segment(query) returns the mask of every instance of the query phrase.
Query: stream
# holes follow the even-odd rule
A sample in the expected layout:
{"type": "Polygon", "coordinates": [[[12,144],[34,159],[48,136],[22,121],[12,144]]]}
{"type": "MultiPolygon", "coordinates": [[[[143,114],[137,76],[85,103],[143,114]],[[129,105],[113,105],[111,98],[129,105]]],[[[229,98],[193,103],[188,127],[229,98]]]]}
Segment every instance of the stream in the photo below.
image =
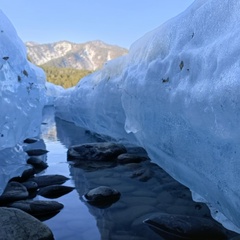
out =
{"type": "MultiPolygon", "coordinates": [[[[46,155],[46,160],[49,167],[39,174],[60,174],[70,178],[64,185],[75,187],[73,191],[54,200],[63,204],[64,208],[54,217],[43,222],[52,230],[56,240],[74,240],[78,239],[85,240],[150,240],[163,239],[156,233],[149,228],[143,221],[155,215],[164,213],[203,217],[204,218],[211,218],[209,210],[205,204],[193,202],[190,190],[173,179],[164,171],[160,167],[148,160],[139,163],[119,164],[113,167],[105,165],[76,166],[67,161],[67,150],[70,146],[84,143],[99,142],[104,140],[98,135],[92,133],[71,123],[70,123],[54,117],[54,108],[50,107],[45,107],[43,114],[42,133],[41,138],[44,140],[38,142],[39,146],[32,146],[39,148],[45,148],[49,151],[46,155]],[[117,202],[106,208],[99,208],[91,205],[84,201],[82,196],[90,190],[99,186],[108,186],[117,190],[121,193],[121,197],[117,202]]],[[[47,199],[38,195],[35,199],[42,200],[47,199]]],[[[131,146],[127,146],[134,151],[138,149],[131,146]]],[[[140,150],[137,154],[146,154],[140,150]]]]}

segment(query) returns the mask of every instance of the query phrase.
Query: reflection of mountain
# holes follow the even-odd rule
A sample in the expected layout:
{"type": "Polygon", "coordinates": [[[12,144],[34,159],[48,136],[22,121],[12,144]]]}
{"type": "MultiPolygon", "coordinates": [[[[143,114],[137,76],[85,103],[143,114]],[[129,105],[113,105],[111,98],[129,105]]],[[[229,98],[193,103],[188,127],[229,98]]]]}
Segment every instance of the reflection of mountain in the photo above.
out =
{"type": "Polygon", "coordinates": [[[54,108],[50,106],[48,106],[43,109],[43,116],[41,130],[42,134],[42,138],[43,138],[46,140],[56,141],[57,139],[57,133],[55,121],[54,112],[54,108]]]}

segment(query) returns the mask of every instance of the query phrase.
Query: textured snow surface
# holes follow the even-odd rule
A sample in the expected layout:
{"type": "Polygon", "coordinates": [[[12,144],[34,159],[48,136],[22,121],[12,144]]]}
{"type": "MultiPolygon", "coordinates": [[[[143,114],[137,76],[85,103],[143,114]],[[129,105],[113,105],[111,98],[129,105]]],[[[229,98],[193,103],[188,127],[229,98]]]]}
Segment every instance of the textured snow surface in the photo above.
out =
{"type": "Polygon", "coordinates": [[[62,86],[56,85],[52,83],[48,82],[46,82],[46,101],[45,105],[54,105],[54,102],[57,96],[58,97],[62,92],[63,94],[64,88],[62,86]]]}
{"type": "Polygon", "coordinates": [[[236,225],[240,227],[240,136],[240,57],[240,1],[218,0],[196,0],[186,11],[147,34],[133,44],[128,55],[107,63],[104,68],[80,81],[76,88],[68,91],[56,100],[58,115],[63,118],[97,132],[117,138],[133,139],[147,150],[151,158],[174,177],[207,200],[211,205],[222,212],[236,225]]]}
{"type": "Polygon", "coordinates": [[[17,35],[15,30],[12,25],[2,12],[0,10],[0,107],[1,111],[0,116],[0,181],[0,192],[8,178],[18,174],[23,170],[25,162],[25,155],[22,149],[18,146],[25,138],[30,137],[37,136],[39,133],[42,116],[42,109],[45,102],[45,76],[42,70],[36,67],[27,61],[26,49],[24,45],[17,35]],[[9,157],[14,153],[16,157],[9,157]]]}

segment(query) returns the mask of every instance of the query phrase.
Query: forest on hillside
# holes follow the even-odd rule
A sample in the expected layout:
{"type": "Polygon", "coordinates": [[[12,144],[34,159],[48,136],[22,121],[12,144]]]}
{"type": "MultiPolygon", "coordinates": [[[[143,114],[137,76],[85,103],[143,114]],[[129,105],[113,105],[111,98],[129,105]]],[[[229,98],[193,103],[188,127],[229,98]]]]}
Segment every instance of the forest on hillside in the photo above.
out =
{"type": "Polygon", "coordinates": [[[83,70],[71,68],[59,68],[51,66],[42,65],[38,67],[40,67],[45,71],[47,79],[47,81],[61,86],[65,88],[69,88],[76,85],[79,81],[81,79],[87,75],[91,73],[91,71],[87,70],[83,70]]]}

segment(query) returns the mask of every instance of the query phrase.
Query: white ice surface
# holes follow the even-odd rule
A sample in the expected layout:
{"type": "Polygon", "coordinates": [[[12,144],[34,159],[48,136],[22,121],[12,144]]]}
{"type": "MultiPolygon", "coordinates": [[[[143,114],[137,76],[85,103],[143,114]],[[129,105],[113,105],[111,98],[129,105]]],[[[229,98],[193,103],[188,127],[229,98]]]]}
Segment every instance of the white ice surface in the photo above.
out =
{"type": "Polygon", "coordinates": [[[240,45],[240,1],[224,0],[196,0],[186,11],[147,34],[133,44],[128,55],[107,63],[103,69],[86,77],[73,89],[67,91],[57,99],[56,104],[58,116],[94,131],[120,139],[135,141],[146,149],[152,159],[178,180],[200,195],[214,207],[220,211],[237,226],[240,227],[240,136],[240,45]]]}
{"type": "Polygon", "coordinates": [[[18,36],[13,26],[3,13],[0,10],[0,107],[1,111],[0,116],[0,194],[9,178],[16,176],[26,169],[26,155],[18,144],[21,144],[25,138],[37,136],[39,133],[42,116],[42,109],[45,103],[45,76],[44,72],[27,61],[27,56],[25,46],[18,36]]]}
{"type": "Polygon", "coordinates": [[[62,92],[63,94],[64,88],[62,86],[56,85],[52,83],[48,82],[46,82],[46,103],[44,103],[48,106],[54,105],[54,102],[57,96],[58,97],[62,92]]]}

